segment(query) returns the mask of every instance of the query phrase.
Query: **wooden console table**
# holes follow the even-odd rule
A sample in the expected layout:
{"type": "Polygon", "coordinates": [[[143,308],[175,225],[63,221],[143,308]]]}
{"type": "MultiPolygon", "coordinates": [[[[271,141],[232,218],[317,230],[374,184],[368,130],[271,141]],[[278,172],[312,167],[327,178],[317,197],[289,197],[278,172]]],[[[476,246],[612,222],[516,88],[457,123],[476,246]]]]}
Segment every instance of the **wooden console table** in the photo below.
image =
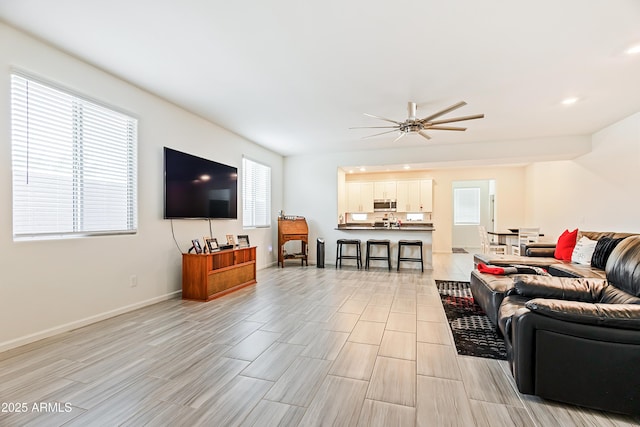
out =
{"type": "Polygon", "coordinates": [[[191,300],[208,301],[219,297],[249,285],[257,283],[256,278],[256,247],[250,247],[225,250],[204,254],[183,254],[182,265],[182,298],[191,300]]]}
{"type": "Polygon", "coordinates": [[[281,265],[284,269],[284,263],[285,259],[301,259],[301,265],[308,265],[308,227],[305,218],[301,217],[295,217],[291,219],[283,218],[278,218],[278,265],[281,265]],[[284,244],[288,241],[292,241],[293,240],[301,240],[301,253],[285,254],[284,251],[284,244]]]}

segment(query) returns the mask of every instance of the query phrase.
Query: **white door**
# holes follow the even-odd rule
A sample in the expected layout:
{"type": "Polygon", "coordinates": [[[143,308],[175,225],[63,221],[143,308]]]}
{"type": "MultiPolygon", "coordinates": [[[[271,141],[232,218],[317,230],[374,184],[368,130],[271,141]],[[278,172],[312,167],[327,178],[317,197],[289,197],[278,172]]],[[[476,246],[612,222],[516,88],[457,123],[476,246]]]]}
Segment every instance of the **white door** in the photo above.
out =
{"type": "Polygon", "coordinates": [[[491,208],[490,185],[490,180],[478,180],[476,181],[457,181],[453,183],[453,227],[452,246],[455,248],[479,248],[480,244],[478,232],[478,226],[483,225],[488,231],[493,229],[490,212],[491,208]]]}

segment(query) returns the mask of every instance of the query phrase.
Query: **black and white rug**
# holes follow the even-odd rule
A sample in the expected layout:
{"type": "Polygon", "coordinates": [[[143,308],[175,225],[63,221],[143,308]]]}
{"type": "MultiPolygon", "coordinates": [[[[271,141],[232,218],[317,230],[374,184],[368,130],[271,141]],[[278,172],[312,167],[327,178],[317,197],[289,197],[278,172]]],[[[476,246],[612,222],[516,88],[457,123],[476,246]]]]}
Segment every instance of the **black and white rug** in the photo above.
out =
{"type": "Polygon", "coordinates": [[[447,318],[454,337],[456,347],[458,354],[502,360],[506,360],[506,350],[503,339],[499,337],[484,311],[475,303],[470,291],[468,282],[448,281],[435,280],[447,318]]]}

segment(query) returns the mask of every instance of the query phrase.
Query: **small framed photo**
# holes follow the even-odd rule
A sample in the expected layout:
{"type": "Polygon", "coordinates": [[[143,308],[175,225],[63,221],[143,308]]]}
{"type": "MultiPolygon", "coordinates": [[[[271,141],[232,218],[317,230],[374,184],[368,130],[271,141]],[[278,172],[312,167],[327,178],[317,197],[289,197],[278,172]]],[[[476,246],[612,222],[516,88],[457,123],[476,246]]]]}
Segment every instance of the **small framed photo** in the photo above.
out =
{"type": "Polygon", "coordinates": [[[193,239],[192,242],[192,247],[195,251],[196,254],[201,254],[202,252],[202,248],[198,239],[193,239]]]}
{"type": "Polygon", "coordinates": [[[206,246],[211,254],[213,252],[215,251],[218,251],[219,249],[218,243],[216,238],[207,238],[205,241],[206,246]]]}
{"type": "Polygon", "coordinates": [[[247,235],[238,235],[237,237],[238,247],[243,248],[249,247],[250,245],[249,240],[249,236],[247,235]]]}
{"type": "Polygon", "coordinates": [[[232,234],[228,234],[226,235],[227,245],[231,245],[235,246],[234,236],[232,234]]]}

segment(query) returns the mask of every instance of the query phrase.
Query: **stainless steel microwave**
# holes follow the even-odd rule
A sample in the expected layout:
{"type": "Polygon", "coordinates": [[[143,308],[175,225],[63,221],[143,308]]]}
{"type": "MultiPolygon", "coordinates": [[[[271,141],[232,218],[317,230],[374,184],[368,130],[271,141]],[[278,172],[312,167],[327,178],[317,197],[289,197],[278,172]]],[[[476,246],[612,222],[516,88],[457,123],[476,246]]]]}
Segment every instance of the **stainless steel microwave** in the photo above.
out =
{"type": "Polygon", "coordinates": [[[397,208],[397,203],[395,199],[374,199],[374,212],[396,212],[397,208]]]}

